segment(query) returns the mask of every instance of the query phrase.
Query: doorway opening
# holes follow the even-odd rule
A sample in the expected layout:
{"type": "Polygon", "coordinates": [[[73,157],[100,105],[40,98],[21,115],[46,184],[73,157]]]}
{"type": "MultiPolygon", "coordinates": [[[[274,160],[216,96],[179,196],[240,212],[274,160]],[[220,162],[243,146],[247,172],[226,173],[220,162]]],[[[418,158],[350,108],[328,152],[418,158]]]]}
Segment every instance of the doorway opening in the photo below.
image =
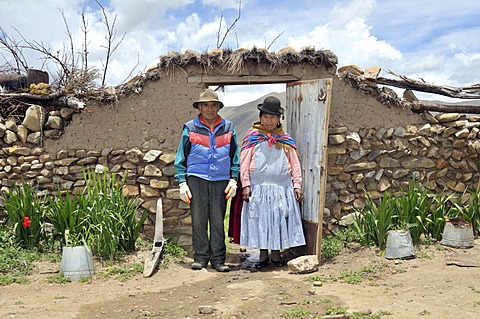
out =
{"type": "MultiPolygon", "coordinates": [[[[240,145],[245,135],[251,127],[251,124],[255,121],[259,119],[259,112],[257,108],[258,104],[262,103],[263,99],[268,95],[272,95],[280,99],[283,107],[285,108],[286,98],[286,83],[277,83],[275,84],[236,85],[228,85],[217,90],[220,100],[224,103],[225,107],[220,110],[219,114],[224,118],[233,122],[237,132],[237,139],[240,145]]],[[[211,90],[216,90],[219,86],[210,86],[211,90]]]]}
{"type": "MultiPolygon", "coordinates": [[[[285,93],[286,87],[285,83],[277,83],[273,84],[262,84],[240,85],[228,85],[221,88],[217,90],[220,99],[226,107],[231,107],[240,106],[258,99],[267,95],[271,93],[285,93]]],[[[214,90],[218,88],[218,86],[210,86],[210,88],[214,90]]]]}
{"type": "Polygon", "coordinates": [[[237,133],[237,141],[240,146],[243,138],[251,127],[252,123],[259,119],[258,104],[262,103],[264,98],[269,95],[273,95],[279,98],[285,110],[285,131],[291,134],[294,139],[300,154],[300,164],[302,172],[304,198],[301,207],[301,211],[307,244],[303,253],[316,254],[320,259],[323,217],[323,211],[325,203],[326,173],[326,155],[327,135],[330,101],[333,79],[315,79],[310,80],[258,85],[232,85],[232,83],[209,83],[211,88],[216,90],[218,85],[223,86],[223,90],[219,92],[219,97],[226,106],[218,114],[234,123],[237,133]],[[228,96],[234,96],[236,91],[240,94],[248,91],[261,93],[242,101],[252,101],[240,104],[228,101],[228,96]],[[281,92],[272,92],[272,84],[276,89],[281,92]]]}

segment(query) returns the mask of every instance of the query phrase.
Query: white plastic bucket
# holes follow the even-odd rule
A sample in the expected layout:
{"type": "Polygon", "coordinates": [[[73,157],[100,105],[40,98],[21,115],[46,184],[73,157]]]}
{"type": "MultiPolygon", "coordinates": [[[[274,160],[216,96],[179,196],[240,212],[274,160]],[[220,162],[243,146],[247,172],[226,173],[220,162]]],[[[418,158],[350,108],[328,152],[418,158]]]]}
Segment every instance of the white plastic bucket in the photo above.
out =
{"type": "Polygon", "coordinates": [[[388,233],[386,247],[386,259],[409,259],[415,257],[415,253],[412,238],[410,232],[407,230],[389,230],[388,233]]]}
{"type": "Polygon", "coordinates": [[[63,247],[61,265],[61,272],[64,276],[69,278],[73,280],[77,280],[93,276],[95,274],[93,258],[90,246],[66,246],[68,247],[63,247]]]}
{"type": "Polygon", "coordinates": [[[444,245],[456,248],[469,248],[474,246],[474,236],[473,229],[471,223],[459,223],[456,225],[449,221],[448,220],[445,224],[444,232],[443,232],[441,244],[444,245]]]}

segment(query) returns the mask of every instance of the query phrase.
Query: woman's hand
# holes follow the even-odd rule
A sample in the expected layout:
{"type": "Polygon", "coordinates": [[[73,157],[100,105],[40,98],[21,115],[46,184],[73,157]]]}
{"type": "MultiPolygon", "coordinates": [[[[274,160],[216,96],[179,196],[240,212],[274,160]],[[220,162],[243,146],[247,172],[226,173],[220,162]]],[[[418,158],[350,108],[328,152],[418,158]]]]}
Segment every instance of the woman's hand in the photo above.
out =
{"type": "Polygon", "coordinates": [[[294,189],[295,195],[296,200],[300,202],[301,201],[302,201],[304,197],[303,196],[302,190],[298,188],[296,188],[294,189]]]}
{"type": "Polygon", "coordinates": [[[242,189],[242,196],[243,200],[247,202],[249,201],[249,197],[251,196],[251,190],[250,186],[247,186],[242,189]]]}

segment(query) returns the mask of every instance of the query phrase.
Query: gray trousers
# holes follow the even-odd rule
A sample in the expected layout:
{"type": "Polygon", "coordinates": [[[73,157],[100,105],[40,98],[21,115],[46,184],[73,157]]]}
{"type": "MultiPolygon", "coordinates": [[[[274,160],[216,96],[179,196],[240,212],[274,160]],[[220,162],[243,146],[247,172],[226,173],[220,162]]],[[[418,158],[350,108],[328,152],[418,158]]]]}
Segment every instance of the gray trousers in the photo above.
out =
{"type": "Polygon", "coordinates": [[[187,176],[187,183],[190,189],[192,195],[190,207],[192,222],[192,228],[193,256],[194,260],[206,264],[210,262],[213,266],[225,263],[226,253],[224,222],[227,202],[224,191],[229,181],[209,181],[193,176],[187,176]],[[210,234],[207,232],[210,228],[210,234]]]}

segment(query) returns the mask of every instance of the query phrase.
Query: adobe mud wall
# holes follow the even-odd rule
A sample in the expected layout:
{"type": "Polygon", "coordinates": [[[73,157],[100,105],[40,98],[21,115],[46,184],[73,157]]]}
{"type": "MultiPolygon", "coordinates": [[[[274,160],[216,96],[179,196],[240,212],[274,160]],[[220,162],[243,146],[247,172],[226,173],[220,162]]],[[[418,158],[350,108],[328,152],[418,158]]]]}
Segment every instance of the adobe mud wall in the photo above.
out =
{"type": "Polygon", "coordinates": [[[113,102],[107,105],[96,102],[89,103],[85,111],[73,114],[71,121],[60,138],[45,140],[45,148],[47,152],[55,153],[67,147],[71,149],[92,149],[101,150],[105,148],[120,149],[126,149],[137,147],[144,149],[160,149],[165,152],[174,152],[177,148],[183,122],[197,115],[198,111],[192,107],[192,103],[197,97],[204,85],[195,83],[187,83],[185,77],[178,73],[174,76],[162,74],[162,79],[155,81],[148,81],[141,87],[135,88],[141,92],[126,98],[120,98],[117,104],[113,102]]]}
{"type": "Polygon", "coordinates": [[[390,107],[383,104],[373,97],[364,93],[352,87],[345,81],[335,76],[333,85],[329,124],[332,127],[346,126],[351,130],[357,130],[361,128],[379,127],[393,125],[423,124],[425,122],[419,114],[415,113],[408,109],[400,108],[393,106],[390,107]]]}

